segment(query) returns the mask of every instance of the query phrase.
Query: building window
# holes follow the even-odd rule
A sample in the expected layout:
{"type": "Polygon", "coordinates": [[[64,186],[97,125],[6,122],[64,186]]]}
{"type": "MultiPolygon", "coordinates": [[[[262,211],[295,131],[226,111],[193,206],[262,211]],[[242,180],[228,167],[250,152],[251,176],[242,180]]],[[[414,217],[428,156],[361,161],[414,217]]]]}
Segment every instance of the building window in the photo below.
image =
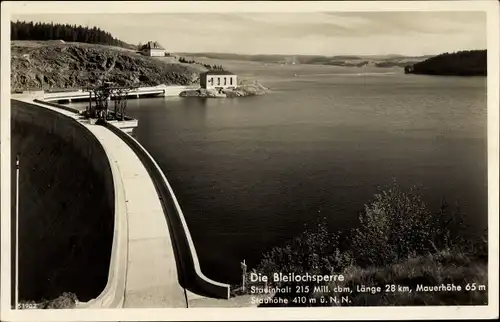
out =
{"type": "Polygon", "coordinates": [[[218,77],[218,80],[217,85],[220,85],[220,77],[218,77]]]}
{"type": "Polygon", "coordinates": [[[234,84],[233,83],[233,79],[234,78],[230,77],[230,85],[234,84]]]}
{"type": "Polygon", "coordinates": [[[228,78],[224,77],[224,85],[227,85],[227,79],[228,78]]]}
{"type": "Polygon", "coordinates": [[[210,83],[212,87],[214,84],[214,80],[212,76],[210,79],[210,83]]]}

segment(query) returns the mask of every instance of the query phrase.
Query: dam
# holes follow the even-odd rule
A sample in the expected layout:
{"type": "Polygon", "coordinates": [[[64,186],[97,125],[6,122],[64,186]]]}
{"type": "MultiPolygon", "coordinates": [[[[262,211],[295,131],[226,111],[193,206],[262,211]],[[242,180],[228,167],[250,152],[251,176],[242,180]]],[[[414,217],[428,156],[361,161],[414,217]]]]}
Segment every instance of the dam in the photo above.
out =
{"type": "MultiPolygon", "coordinates": [[[[192,307],[211,300],[229,302],[230,286],[211,280],[202,274],[197,253],[182,211],[173,191],[165,176],[149,153],[130,135],[138,122],[130,119],[123,122],[112,121],[98,126],[82,116],[77,110],[55,103],[58,99],[40,92],[30,95],[11,95],[12,148],[13,166],[17,154],[20,160],[19,201],[19,301],[26,301],[54,298],[67,291],[78,296],[77,308],[115,308],[126,307],[141,308],[192,307]]],[[[13,202],[13,224],[15,219],[15,202],[13,202]]],[[[15,199],[15,188],[11,196],[15,199]]]]}

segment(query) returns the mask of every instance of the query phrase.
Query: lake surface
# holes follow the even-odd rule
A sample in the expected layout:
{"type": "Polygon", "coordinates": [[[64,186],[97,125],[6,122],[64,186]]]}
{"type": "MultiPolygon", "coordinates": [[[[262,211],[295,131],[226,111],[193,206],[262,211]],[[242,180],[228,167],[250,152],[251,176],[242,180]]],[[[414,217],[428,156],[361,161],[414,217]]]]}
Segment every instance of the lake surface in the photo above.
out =
{"type": "Polygon", "coordinates": [[[239,282],[240,261],[245,259],[251,268],[259,262],[263,253],[304,231],[304,225],[325,216],[332,230],[345,230],[356,226],[358,213],[377,191],[377,187],[390,184],[394,177],[404,189],[416,184],[423,186],[423,195],[431,210],[437,210],[442,197],[452,205],[459,203],[461,211],[467,213],[471,235],[487,225],[486,78],[476,77],[469,78],[404,75],[401,69],[366,69],[300,65],[286,66],[234,62],[224,66],[246,79],[257,79],[273,91],[265,96],[228,99],[158,98],[128,101],[128,113],[140,121],[136,136],[157,161],[171,183],[188,222],[203,270],[207,276],[222,282],[239,282]]]}

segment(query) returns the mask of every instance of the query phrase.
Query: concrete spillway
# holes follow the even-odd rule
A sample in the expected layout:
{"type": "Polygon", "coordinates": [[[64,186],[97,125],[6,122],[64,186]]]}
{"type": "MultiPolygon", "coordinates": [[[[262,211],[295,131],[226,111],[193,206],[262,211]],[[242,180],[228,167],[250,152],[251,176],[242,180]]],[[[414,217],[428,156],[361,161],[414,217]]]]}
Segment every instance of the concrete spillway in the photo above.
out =
{"type": "MultiPolygon", "coordinates": [[[[12,153],[12,163],[14,167],[16,154],[20,154],[19,217],[19,292],[20,300],[37,300],[54,298],[65,292],[74,292],[80,301],[87,301],[98,296],[107,284],[113,235],[114,211],[114,195],[112,175],[108,159],[98,140],[82,127],[74,122],[61,121],[62,116],[50,110],[29,108],[29,104],[18,101],[11,101],[12,153]]],[[[15,188],[12,194],[12,222],[15,223],[15,188]]],[[[14,187],[16,177],[13,166],[12,178],[14,187]]]]}

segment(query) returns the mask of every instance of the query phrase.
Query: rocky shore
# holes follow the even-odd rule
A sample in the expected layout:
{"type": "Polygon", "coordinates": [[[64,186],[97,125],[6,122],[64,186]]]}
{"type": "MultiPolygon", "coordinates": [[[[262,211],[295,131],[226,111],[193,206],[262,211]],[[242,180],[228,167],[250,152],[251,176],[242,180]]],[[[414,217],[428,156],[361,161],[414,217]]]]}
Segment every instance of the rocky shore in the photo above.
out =
{"type": "Polygon", "coordinates": [[[202,89],[185,91],[180,93],[180,97],[195,97],[204,98],[237,97],[254,96],[263,95],[269,92],[269,89],[264,86],[256,81],[241,81],[237,88],[231,89],[225,89],[220,92],[214,89],[202,89]]]}

